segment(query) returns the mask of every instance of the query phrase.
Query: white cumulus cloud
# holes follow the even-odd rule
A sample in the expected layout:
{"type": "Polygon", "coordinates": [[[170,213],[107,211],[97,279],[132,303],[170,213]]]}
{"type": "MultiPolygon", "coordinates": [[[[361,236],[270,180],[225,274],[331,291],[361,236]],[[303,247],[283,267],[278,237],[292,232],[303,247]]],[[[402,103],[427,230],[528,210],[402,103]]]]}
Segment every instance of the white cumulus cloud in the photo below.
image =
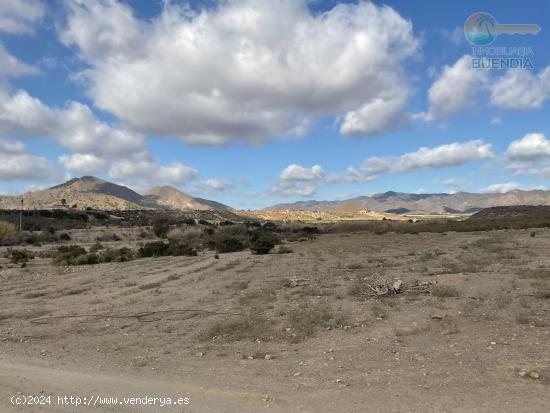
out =
{"type": "Polygon", "coordinates": [[[70,102],[63,108],[53,108],[46,105],[38,99],[31,96],[23,89],[11,94],[0,87],[0,133],[6,136],[29,137],[40,137],[54,139],[65,147],[79,153],[89,153],[99,156],[120,156],[143,151],[146,143],[144,136],[119,127],[110,125],[98,119],[93,113],[88,106],[75,102],[70,102]]]}
{"type": "Polygon", "coordinates": [[[436,80],[430,88],[428,92],[428,98],[429,108],[427,113],[422,114],[422,117],[429,121],[448,118],[466,107],[473,105],[473,100],[478,93],[483,90],[483,86],[488,77],[488,71],[472,68],[472,58],[468,55],[464,55],[451,66],[444,66],[441,74],[436,80]]]}
{"type": "Polygon", "coordinates": [[[521,184],[520,184],[516,182],[508,182],[504,183],[498,183],[490,185],[487,187],[482,189],[481,192],[486,193],[506,193],[512,191],[517,190],[522,188],[521,184]]]}
{"type": "Polygon", "coordinates": [[[0,84],[5,79],[9,77],[14,77],[33,74],[37,73],[37,69],[20,61],[9,53],[1,42],[0,44],[0,84]]]}
{"type": "Polygon", "coordinates": [[[16,34],[32,32],[32,27],[34,23],[42,18],[44,14],[44,6],[40,0],[2,0],[0,3],[0,32],[16,33],[16,34]]]}
{"type": "Polygon", "coordinates": [[[79,173],[85,175],[92,175],[104,172],[107,167],[107,160],[98,157],[92,154],[84,154],[77,153],[70,155],[63,155],[58,158],[59,161],[67,170],[79,173]]]}
{"type": "MultiPolygon", "coordinates": [[[[447,119],[461,110],[478,105],[479,101],[484,102],[502,110],[515,110],[540,109],[546,100],[550,99],[550,65],[537,73],[524,69],[508,69],[504,74],[486,69],[473,68],[471,55],[464,55],[451,66],[445,66],[428,91],[428,111],[413,115],[414,118],[430,121],[447,119]]],[[[494,117],[490,124],[500,124],[503,120],[499,117],[494,117]]]]}
{"type": "Polygon", "coordinates": [[[199,175],[197,170],[184,164],[175,161],[167,165],[162,165],[153,157],[147,153],[141,153],[126,159],[120,160],[113,163],[108,172],[108,176],[115,180],[132,186],[141,190],[154,186],[163,185],[172,185],[176,186],[184,184],[196,178],[199,175]]]}
{"type": "Polygon", "coordinates": [[[518,139],[511,142],[507,149],[506,154],[509,161],[506,168],[520,175],[526,174],[531,175],[536,175],[546,179],[550,177],[550,141],[541,133],[529,133],[518,139]]]}
{"type": "Polygon", "coordinates": [[[26,152],[26,147],[22,142],[5,140],[0,138],[0,182],[11,181],[29,180],[36,181],[49,181],[59,176],[53,165],[49,160],[43,157],[33,155],[26,152]]]}
{"type": "Polygon", "coordinates": [[[513,160],[535,160],[543,158],[550,158],[550,140],[546,139],[542,133],[529,133],[522,137],[521,139],[515,140],[510,144],[506,152],[508,157],[513,160]]]}
{"type": "Polygon", "coordinates": [[[463,142],[457,142],[430,148],[426,147],[422,147],[416,151],[393,157],[371,157],[366,159],[362,164],[358,170],[350,167],[345,174],[329,177],[329,181],[334,182],[341,182],[360,183],[374,180],[379,175],[385,173],[396,173],[405,172],[428,168],[439,168],[457,166],[473,161],[490,158],[494,156],[492,152],[491,145],[481,140],[474,140],[463,142]]]}
{"type": "Polygon", "coordinates": [[[239,139],[250,142],[259,142],[275,136],[301,134],[311,121],[324,116],[342,116],[341,133],[352,136],[383,132],[399,122],[409,91],[402,63],[416,52],[419,44],[412,31],[412,24],[389,7],[362,1],[356,4],[340,4],[323,13],[315,14],[310,11],[306,0],[278,0],[274,16],[274,3],[263,0],[225,0],[213,7],[195,11],[186,6],[167,3],[161,15],[149,20],[139,19],[127,4],[113,0],[86,1],[67,0],[69,13],[66,27],[61,30],[60,37],[65,44],[76,46],[82,59],[91,67],[83,73],[89,83],[89,93],[97,106],[116,115],[120,120],[143,133],[178,137],[191,144],[202,145],[221,144],[239,139]]]}
{"type": "Polygon", "coordinates": [[[268,194],[277,196],[290,197],[308,197],[314,195],[325,179],[325,173],[320,165],[314,165],[310,167],[306,167],[296,164],[289,165],[282,171],[278,180],[275,184],[268,189],[268,194]]]}
{"type": "Polygon", "coordinates": [[[311,167],[307,168],[300,165],[295,164],[291,164],[284,169],[279,178],[283,181],[312,181],[319,180],[323,179],[325,175],[323,170],[320,165],[315,165],[311,167]]]}
{"type": "Polygon", "coordinates": [[[474,160],[485,159],[492,157],[491,145],[486,143],[481,140],[475,140],[460,143],[458,142],[438,146],[431,148],[423,147],[414,152],[402,155],[396,159],[396,162],[392,162],[392,169],[396,171],[408,171],[425,168],[435,168],[457,166],[474,160]]]}
{"type": "Polygon", "coordinates": [[[550,65],[536,74],[524,69],[511,69],[507,71],[505,75],[492,84],[490,89],[491,93],[490,98],[491,104],[502,109],[537,109],[541,108],[545,100],[550,99],[550,65]]]}

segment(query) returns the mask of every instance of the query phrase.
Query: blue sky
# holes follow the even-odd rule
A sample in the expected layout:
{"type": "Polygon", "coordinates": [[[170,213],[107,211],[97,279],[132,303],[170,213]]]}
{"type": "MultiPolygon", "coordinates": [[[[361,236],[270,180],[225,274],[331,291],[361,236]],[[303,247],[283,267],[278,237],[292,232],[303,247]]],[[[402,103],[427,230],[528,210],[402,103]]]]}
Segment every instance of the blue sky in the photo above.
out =
{"type": "Polygon", "coordinates": [[[84,1],[14,0],[0,6],[0,193],[12,194],[46,187],[68,178],[91,174],[144,191],[150,186],[169,184],[197,196],[214,199],[237,208],[261,208],[275,203],[311,199],[342,199],[391,190],[407,192],[501,191],[550,187],[550,129],[548,125],[550,90],[550,5],[547,1],[517,2],[487,1],[409,1],[363,2],[284,0],[269,2],[259,0],[195,1],[104,0],[84,1]],[[528,48],[533,69],[473,69],[472,48],[463,34],[463,23],[472,13],[489,12],[500,23],[534,23],[543,29],[536,35],[500,35],[491,46],[500,48],[504,58],[516,58],[517,48],[528,48]]]}

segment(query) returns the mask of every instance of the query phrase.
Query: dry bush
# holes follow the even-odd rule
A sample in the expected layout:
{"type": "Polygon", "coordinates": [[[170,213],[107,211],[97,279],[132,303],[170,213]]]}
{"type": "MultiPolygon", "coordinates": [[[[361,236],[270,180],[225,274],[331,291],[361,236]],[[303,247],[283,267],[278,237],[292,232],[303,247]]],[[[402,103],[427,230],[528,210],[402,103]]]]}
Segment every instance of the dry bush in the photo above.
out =
{"type": "Polygon", "coordinates": [[[200,333],[198,337],[201,341],[221,339],[222,341],[231,342],[245,340],[269,340],[272,334],[273,322],[262,316],[256,314],[252,314],[247,316],[241,316],[228,320],[220,321],[215,323],[204,331],[200,333]]]}
{"type": "Polygon", "coordinates": [[[198,239],[203,235],[200,227],[193,226],[191,227],[177,227],[170,230],[167,234],[167,239],[189,242],[198,239]]]}
{"type": "Polygon", "coordinates": [[[290,309],[288,313],[289,334],[285,339],[292,343],[298,343],[313,335],[317,329],[331,327],[331,328],[343,326],[347,323],[348,316],[340,312],[336,312],[327,304],[322,303],[314,305],[302,305],[298,307],[290,309]]]}
{"type": "Polygon", "coordinates": [[[11,237],[15,235],[17,231],[16,232],[16,227],[12,224],[8,222],[4,221],[0,221],[0,241],[2,241],[11,237]]]}

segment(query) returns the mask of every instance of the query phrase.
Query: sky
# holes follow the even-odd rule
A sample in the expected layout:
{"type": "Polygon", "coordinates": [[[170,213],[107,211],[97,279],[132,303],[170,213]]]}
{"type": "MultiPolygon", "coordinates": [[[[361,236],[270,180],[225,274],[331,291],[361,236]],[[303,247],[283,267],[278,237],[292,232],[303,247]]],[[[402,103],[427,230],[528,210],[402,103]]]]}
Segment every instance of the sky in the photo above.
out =
{"type": "Polygon", "coordinates": [[[256,209],[283,202],[344,199],[388,191],[424,193],[457,192],[505,192],[518,189],[550,189],[550,3],[546,1],[443,1],[225,0],[0,0],[0,194],[15,194],[45,188],[74,177],[93,175],[143,192],[156,185],[171,185],[192,195],[219,201],[239,209],[256,209]],[[491,32],[490,44],[472,44],[463,29],[469,15],[488,13],[493,26],[478,26],[491,32]],[[494,35],[494,23],[538,25],[540,32],[494,35]]]}

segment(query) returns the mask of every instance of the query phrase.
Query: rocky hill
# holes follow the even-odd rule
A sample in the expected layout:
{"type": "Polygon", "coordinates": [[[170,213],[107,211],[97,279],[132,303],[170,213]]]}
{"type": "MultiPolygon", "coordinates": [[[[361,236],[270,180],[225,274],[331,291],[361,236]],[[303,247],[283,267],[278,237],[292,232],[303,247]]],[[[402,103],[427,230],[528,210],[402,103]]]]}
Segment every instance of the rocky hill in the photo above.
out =
{"type": "Polygon", "coordinates": [[[191,197],[171,187],[161,187],[148,191],[147,195],[142,195],[125,186],[119,185],[91,176],[83,176],[52,187],[47,189],[31,192],[15,196],[0,196],[0,209],[17,209],[21,207],[21,200],[23,200],[25,209],[42,209],[61,208],[113,210],[166,209],[197,210],[229,210],[227,206],[211,201],[191,197]]]}
{"type": "Polygon", "coordinates": [[[193,197],[170,186],[161,186],[152,188],[145,193],[147,199],[161,206],[173,209],[192,210],[229,210],[230,208],[223,204],[205,199],[193,197]]]}
{"type": "Polygon", "coordinates": [[[391,191],[370,196],[364,196],[342,201],[307,201],[288,204],[280,204],[265,209],[269,211],[295,210],[330,212],[337,211],[343,207],[349,211],[351,205],[358,209],[367,209],[372,211],[412,215],[434,215],[467,214],[474,213],[482,209],[497,206],[534,205],[550,205],[550,191],[537,190],[529,191],[514,190],[507,193],[497,194],[459,192],[454,194],[439,193],[431,194],[415,194],[395,192],[391,191]]]}

